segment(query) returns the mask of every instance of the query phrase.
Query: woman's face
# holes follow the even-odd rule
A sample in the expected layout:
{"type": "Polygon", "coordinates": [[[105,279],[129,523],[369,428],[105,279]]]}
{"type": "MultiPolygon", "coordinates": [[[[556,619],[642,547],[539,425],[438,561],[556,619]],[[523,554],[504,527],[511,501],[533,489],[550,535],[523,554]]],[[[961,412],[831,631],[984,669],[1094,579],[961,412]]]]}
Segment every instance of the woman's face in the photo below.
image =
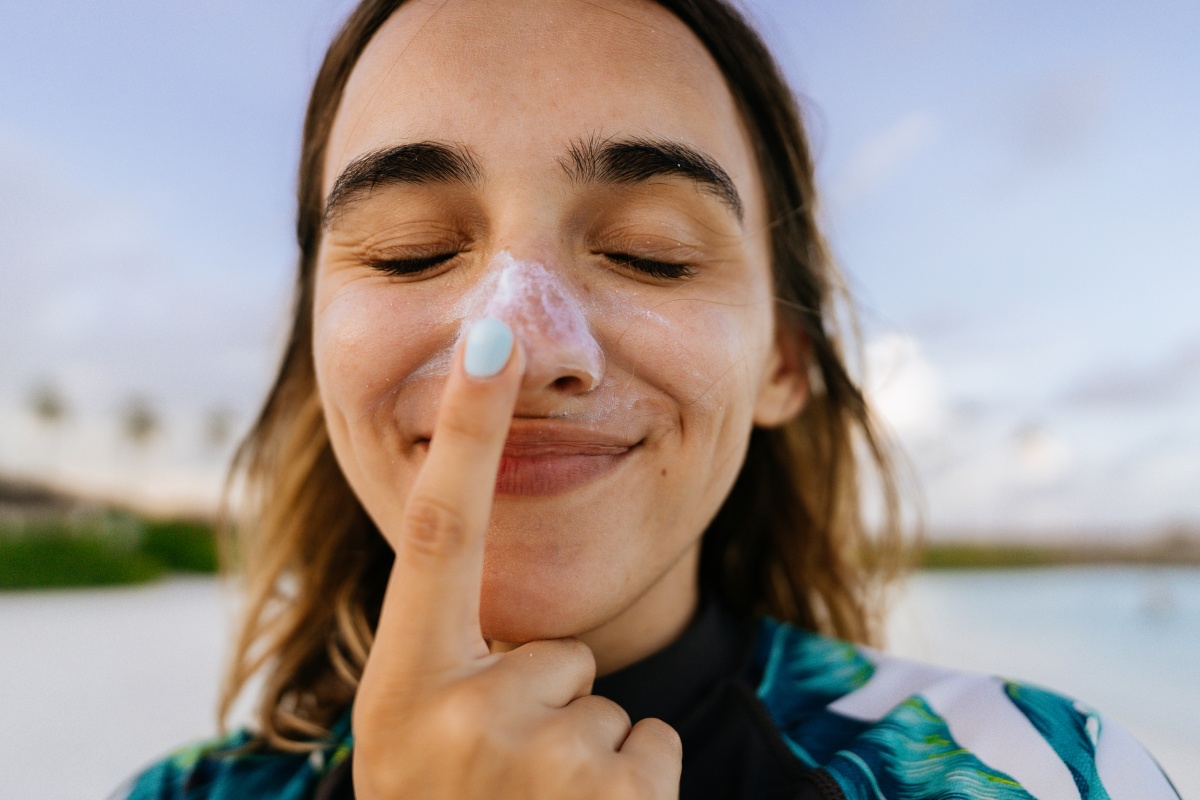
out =
{"type": "Polygon", "coordinates": [[[468,323],[488,315],[508,322],[524,350],[527,367],[498,482],[485,555],[481,618],[484,636],[510,642],[579,634],[599,628],[649,598],[678,598],[693,584],[700,536],[733,485],[753,424],[778,425],[802,404],[806,384],[795,350],[777,343],[763,193],[746,132],[718,69],[691,31],[658,5],[638,0],[452,0],[444,3],[408,2],[376,34],[353,71],[329,141],[323,184],[331,201],[317,266],[314,347],[320,397],[335,453],[352,488],[375,520],[396,519],[425,457],[453,348],[468,323]]]}

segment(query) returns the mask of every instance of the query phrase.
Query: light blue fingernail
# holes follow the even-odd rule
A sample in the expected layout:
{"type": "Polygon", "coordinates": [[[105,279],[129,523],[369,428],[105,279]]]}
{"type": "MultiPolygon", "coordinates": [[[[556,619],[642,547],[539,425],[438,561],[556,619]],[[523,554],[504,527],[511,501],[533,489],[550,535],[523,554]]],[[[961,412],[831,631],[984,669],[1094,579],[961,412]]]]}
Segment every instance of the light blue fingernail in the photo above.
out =
{"type": "Polygon", "coordinates": [[[467,373],[473,377],[484,378],[495,376],[503,369],[509,358],[513,347],[513,335],[508,326],[500,320],[488,317],[480,320],[473,325],[467,335],[464,359],[464,366],[467,373]]]}

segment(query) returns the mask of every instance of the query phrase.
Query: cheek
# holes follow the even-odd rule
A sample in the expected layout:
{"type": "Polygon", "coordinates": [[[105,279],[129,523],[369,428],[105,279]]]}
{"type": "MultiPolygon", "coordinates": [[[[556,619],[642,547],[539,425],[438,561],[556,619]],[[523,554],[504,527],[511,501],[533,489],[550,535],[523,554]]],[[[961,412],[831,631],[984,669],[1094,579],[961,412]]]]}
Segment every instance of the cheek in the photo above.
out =
{"type": "Polygon", "coordinates": [[[413,376],[441,371],[447,373],[457,327],[446,322],[447,314],[442,304],[404,292],[388,291],[391,287],[364,281],[339,288],[317,311],[314,321],[314,358],[319,390],[331,427],[345,426],[351,436],[360,430],[374,428],[380,414],[391,420],[394,404],[386,402],[395,396],[413,376]]]}
{"type": "Polygon", "coordinates": [[[704,297],[676,297],[653,304],[613,303],[606,311],[609,321],[609,340],[615,343],[609,357],[620,365],[635,381],[647,383],[671,398],[685,424],[737,412],[743,407],[749,417],[756,377],[762,355],[762,326],[745,304],[734,304],[704,297]]]}

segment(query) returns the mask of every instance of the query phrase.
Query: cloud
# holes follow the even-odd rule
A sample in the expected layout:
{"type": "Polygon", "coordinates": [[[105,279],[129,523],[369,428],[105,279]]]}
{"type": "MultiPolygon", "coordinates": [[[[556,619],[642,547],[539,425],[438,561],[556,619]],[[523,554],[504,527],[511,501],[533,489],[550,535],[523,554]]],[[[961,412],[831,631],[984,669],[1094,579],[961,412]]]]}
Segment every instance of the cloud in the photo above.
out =
{"type": "Polygon", "coordinates": [[[866,347],[867,373],[866,390],[871,404],[887,424],[904,442],[915,442],[937,433],[945,423],[946,414],[942,398],[940,381],[936,368],[924,355],[918,340],[909,335],[898,333],[886,333],[872,340],[866,347]]]}
{"type": "Polygon", "coordinates": [[[939,122],[930,112],[918,110],[908,113],[871,137],[855,151],[842,175],[833,182],[831,192],[836,202],[844,208],[850,208],[879,193],[910,163],[935,142],[939,133],[939,122]]]}
{"type": "Polygon", "coordinates": [[[1052,429],[1039,425],[1027,425],[1019,430],[1013,437],[1019,473],[1018,477],[1033,483],[1044,483],[1063,477],[1072,466],[1074,461],[1074,450],[1062,435],[1052,429]]]}
{"type": "MultiPolygon", "coordinates": [[[[902,445],[921,485],[926,520],[932,532],[959,536],[981,531],[987,535],[1072,536],[1103,531],[1154,534],[1171,521],[1200,519],[1200,426],[1175,425],[1171,436],[1121,427],[1119,431],[1052,404],[1046,407],[1018,396],[1000,396],[988,403],[971,402],[970,392],[978,392],[978,383],[969,379],[977,364],[938,361],[929,355],[917,336],[891,332],[868,341],[865,385],[869,401],[902,445]]],[[[1191,367],[1190,378],[1200,377],[1195,367],[1200,348],[1188,346],[1146,371],[1162,377],[1191,367]]],[[[1164,425],[1173,418],[1156,415],[1164,425]]]]}
{"type": "Polygon", "coordinates": [[[1137,438],[1133,443],[1107,440],[1096,425],[1079,426],[1074,418],[1051,418],[1010,428],[995,418],[972,426],[960,426],[953,419],[939,435],[910,450],[927,497],[929,527],[936,534],[964,535],[973,531],[1031,536],[1076,536],[1103,533],[1118,535],[1155,535],[1173,523],[1200,522],[1200,496],[1195,489],[1200,483],[1200,430],[1181,430],[1154,440],[1137,438]]]}

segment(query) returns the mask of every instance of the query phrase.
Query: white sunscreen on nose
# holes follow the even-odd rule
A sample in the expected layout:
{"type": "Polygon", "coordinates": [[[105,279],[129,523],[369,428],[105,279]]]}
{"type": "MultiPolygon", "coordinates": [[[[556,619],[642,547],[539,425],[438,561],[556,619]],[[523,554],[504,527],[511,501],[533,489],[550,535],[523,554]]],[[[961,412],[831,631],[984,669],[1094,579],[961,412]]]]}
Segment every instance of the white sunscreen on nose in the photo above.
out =
{"type": "Polygon", "coordinates": [[[488,266],[488,277],[469,301],[472,307],[463,323],[463,331],[480,318],[492,317],[505,321],[522,342],[531,360],[548,359],[550,368],[584,372],[591,386],[598,384],[604,372],[604,355],[588,324],[586,312],[573,291],[556,272],[535,261],[518,260],[506,251],[499,251],[488,266]]]}

